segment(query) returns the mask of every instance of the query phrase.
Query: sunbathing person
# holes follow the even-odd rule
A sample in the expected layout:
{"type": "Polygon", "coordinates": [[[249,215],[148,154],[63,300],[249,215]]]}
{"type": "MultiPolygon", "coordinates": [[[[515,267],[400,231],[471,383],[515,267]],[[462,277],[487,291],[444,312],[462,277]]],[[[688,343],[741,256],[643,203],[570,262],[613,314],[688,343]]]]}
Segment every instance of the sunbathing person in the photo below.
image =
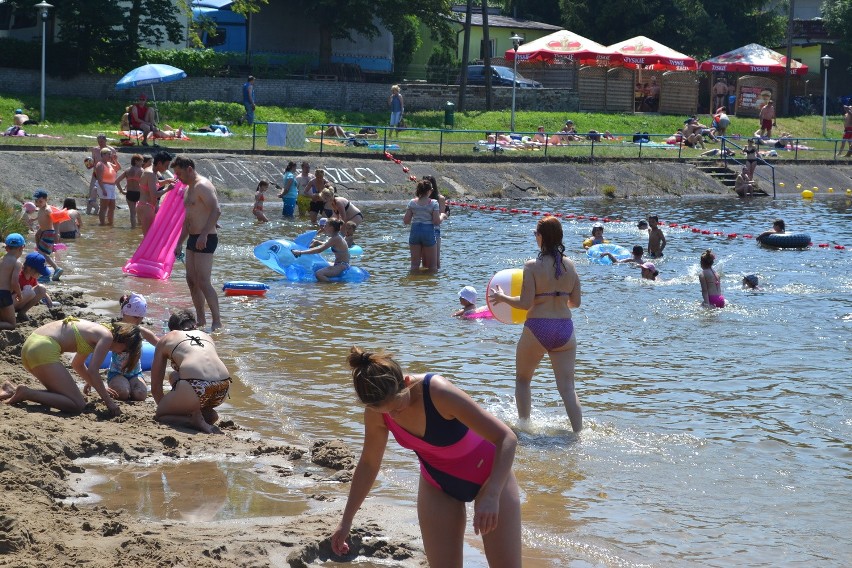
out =
{"type": "Polygon", "coordinates": [[[351,135],[345,131],[340,125],[331,124],[324,130],[319,130],[313,132],[315,136],[333,137],[342,138],[347,138],[351,135]]]}
{"type": "Polygon", "coordinates": [[[543,144],[556,145],[560,144],[560,139],[559,135],[555,134],[549,136],[545,133],[544,126],[539,126],[536,133],[532,136],[532,141],[539,144],[543,144]]]}

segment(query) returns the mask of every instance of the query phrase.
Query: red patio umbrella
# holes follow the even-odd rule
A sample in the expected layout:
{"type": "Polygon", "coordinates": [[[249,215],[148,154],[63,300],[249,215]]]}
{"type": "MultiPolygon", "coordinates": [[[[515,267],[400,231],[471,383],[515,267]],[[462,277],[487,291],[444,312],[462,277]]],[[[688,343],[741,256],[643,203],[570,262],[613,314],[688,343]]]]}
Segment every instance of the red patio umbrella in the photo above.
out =
{"type": "MultiPolygon", "coordinates": [[[[581,65],[592,65],[601,64],[606,66],[615,65],[620,58],[609,48],[591,40],[567,30],[561,30],[519,46],[517,53],[518,61],[575,62],[581,65]]],[[[514,60],[516,50],[510,49],[505,52],[504,58],[510,61],[514,60]]]]}
{"type": "MultiPolygon", "coordinates": [[[[702,62],[699,67],[701,71],[722,72],[766,73],[782,75],[786,73],[786,66],[787,58],[783,55],[758,44],[753,43],[702,62]]],[[[790,75],[805,75],[808,71],[808,66],[794,60],[790,64],[790,75]]]]}
{"type": "Polygon", "coordinates": [[[637,36],[630,39],[608,46],[612,50],[621,58],[621,64],[625,67],[633,69],[641,69],[671,71],[692,71],[697,70],[697,62],[692,58],[646,37],[642,36],[637,36]]]}

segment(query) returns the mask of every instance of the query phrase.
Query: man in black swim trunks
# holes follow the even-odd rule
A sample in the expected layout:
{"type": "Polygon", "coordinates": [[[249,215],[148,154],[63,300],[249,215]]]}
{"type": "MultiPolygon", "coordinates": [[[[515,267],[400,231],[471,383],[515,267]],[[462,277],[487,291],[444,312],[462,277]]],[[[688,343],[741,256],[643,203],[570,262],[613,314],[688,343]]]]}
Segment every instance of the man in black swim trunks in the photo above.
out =
{"type": "Polygon", "coordinates": [[[211,279],[214,253],[218,244],[217,221],[221,213],[215,188],[209,179],[200,175],[196,172],[193,160],[187,157],[177,156],[171,164],[176,178],[188,186],[183,197],[186,214],[183,230],[175,252],[176,256],[180,256],[184,239],[188,236],[186,251],[186,280],[198,318],[198,323],[201,328],[206,327],[205,302],[209,306],[212,320],[212,332],[222,327],[217,293],[212,284],[211,279]]]}

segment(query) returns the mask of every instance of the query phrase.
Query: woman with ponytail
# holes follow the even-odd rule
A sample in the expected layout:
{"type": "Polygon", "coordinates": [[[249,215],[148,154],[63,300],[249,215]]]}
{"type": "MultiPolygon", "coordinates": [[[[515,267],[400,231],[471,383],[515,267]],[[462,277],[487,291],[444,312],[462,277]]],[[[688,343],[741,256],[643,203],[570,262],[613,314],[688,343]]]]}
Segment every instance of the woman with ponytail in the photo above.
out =
{"type": "Polygon", "coordinates": [[[331,538],[334,554],[345,555],[349,553],[348,538],[354,517],[374,483],[381,465],[390,432],[402,447],[414,450],[420,459],[421,469],[417,503],[418,515],[427,561],[430,566],[462,568],[467,502],[474,502],[473,528],[476,534],[481,534],[489,566],[521,567],[521,527],[519,491],[512,469],[517,439],[511,429],[478,405],[465,393],[438,374],[406,375],[390,355],[368,352],[353,346],[349,356],[354,388],[359,399],[366,407],[364,414],[365,432],[363,449],[354,473],[348,499],[340,522],[331,538]]]}
{"type": "Polygon", "coordinates": [[[516,349],[516,403],[520,420],[528,420],[531,412],[531,381],[535,371],[545,354],[549,356],[554,371],[557,387],[565,406],[574,433],[582,430],[582,410],[575,390],[574,377],[576,354],[576,337],[570,308],[578,308],[581,303],[581,286],[573,262],[564,255],[563,232],[559,219],[548,216],[538,221],[535,234],[540,250],[537,258],[527,261],[523,269],[523,282],[520,296],[507,296],[498,285],[489,291],[491,301],[495,303],[505,302],[514,308],[528,311],[522,334],[516,349]]]}

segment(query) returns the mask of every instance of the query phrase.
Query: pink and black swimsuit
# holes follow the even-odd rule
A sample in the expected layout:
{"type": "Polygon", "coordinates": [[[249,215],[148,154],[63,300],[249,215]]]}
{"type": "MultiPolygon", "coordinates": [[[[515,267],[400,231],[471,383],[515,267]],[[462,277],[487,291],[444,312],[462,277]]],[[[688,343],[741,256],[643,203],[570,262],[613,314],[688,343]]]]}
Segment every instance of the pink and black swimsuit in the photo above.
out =
{"type": "Polygon", "coordinates": [[[415,451],[421,464],[421,475],[431,484],[459,501],[470,502],[474,500],[481,487],[491,474],[496,449],[494,445],[480,436],[456,419],[448,420],[441,416],[432,402],[429,387],[433,374],[426,374],[423,384],[423,400],[426,417],[426,427],[423,439],[415,436],[396,423],[388,413],[383,414],[384,421],[390,431],[401,446],[415,451]]]}

